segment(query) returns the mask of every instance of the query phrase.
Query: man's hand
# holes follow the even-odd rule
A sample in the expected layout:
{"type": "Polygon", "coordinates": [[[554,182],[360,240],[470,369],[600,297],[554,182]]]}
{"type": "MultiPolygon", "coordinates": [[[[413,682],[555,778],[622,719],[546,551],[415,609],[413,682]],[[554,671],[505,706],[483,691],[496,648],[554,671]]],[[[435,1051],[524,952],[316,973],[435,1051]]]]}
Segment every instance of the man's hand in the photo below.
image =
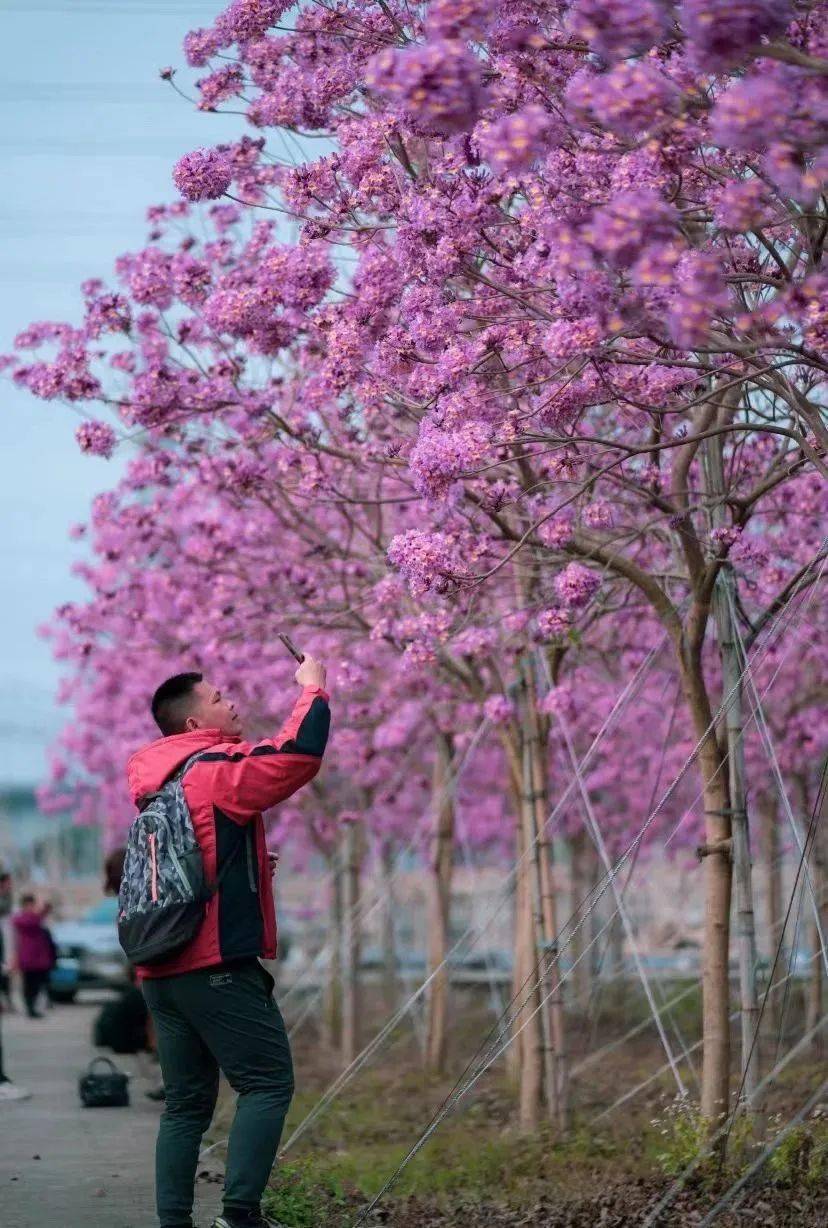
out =
{"type": "Polygon", "coordinates": [[[326,680],[326,667],[309,655],[306,655],[304,660],[297,669],[294,676],[297,683],[303,687],[316,687],[325,690],[326,680]]]}
{"type": "Polygon", "coordinates": [[[267,855],[270,867],[271,877],[275,877],[280,856],[277,852],[272,851],[268,851],[267,855]]]}

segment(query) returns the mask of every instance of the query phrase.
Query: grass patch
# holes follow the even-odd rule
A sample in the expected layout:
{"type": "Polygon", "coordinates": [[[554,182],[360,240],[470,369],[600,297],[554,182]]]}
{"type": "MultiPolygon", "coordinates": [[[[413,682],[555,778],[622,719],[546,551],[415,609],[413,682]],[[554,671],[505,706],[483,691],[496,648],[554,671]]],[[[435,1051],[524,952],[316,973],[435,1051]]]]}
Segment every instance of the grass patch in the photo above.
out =
{"type": "MultiPolygon", "coordinates": [[[[387,1198],[391,1224],[465,1224],[475,1223],[477,1208],[485,1224],[521,1223],[541,1206],[589,1205],[614,1190],[637,1206],[690,1165],[703,1147],[706,1130],[692,1101],[676,1101],[670,1071],[664,1072],[617,1112],[591,1125],[593,1118],[628,1088],[636,1087],[664,1063],[663,1050],[651,1025],[583,1068],[572,1081],[573,1126],[562,1140],[549,1125],[530,1137],[517,1131],[515,1092],[502,1065],[489,1071],[404,1169],[387,1198]]],[[[492,1024],[487,1002],[469,999],[452,1021],[449,1073],[442,1078],[424,1073],[415,1034],[402,1026],[386,1046],[377,1065],[363,1070],[332,1103],[275,1171],[267,1197],[268,1211],[289,1228],[349,1228],[359,1209],[380,1190],[421,1135],[492,1024]]],[[[783,1198],[787,1188],[818,1193],[828,1174],[828,1122],[816,1119],[786,1139],[763,1172],[766,1189],[783,1198]]],[[[636,987],[611,986],[591,1018],[574,1016],[567,1022],[573,1068],[587,1052],[621,1036],[648,1016],[648,1005],[636,987]]],[[[342,1067],[339,1058],[322,1044],[316,1031],[308,1027],[296,1041],[296,1059],[300,1090],[291,1108],[284,1138],[301,1122],[342,1067]]],[[[772,1117],[761,1143],[741,1117],[733,1127],[725,1170],[703,1157],[694,1167],[690,1185],[702,1201],[744,1169],[779,1128],[772,1117]]],[[[768,1110],[786,1122],[804,1093],[821,1076],[819,1061],[811,1054],[782,1071],[770,1094],[768,1110]]],[[[689,991],[673,1008],[671,1022],[690,1046],[699,1034],[699,990],[696,982],[678,982],[660,987],[665,998],[689,991]]]]}
{"type": "MultiPolygon", "coordinates": [[[[597,1167],[608,1163],[627,1175],[639,1172],[640,1149],[619,1143],[609,1134],[577,1128],[560,1141],[547,1126],[533,1136],[524,1136],[509,1124],[513,1105],[511,1090],[501,1081],[456,1116],[444,1122],[429,1143],[408,1163],[394,1186],[394,1198],[415,1197],[438,1207],[494,1203],[516,1209],[529,1207],[551,1189],[591,1188],[597,1167]]],[[[412,1070],[389,1081],[388,1071],[366,1073],[364,1080],[336,1102],[315,1129],[306,1153],[294,1160],[292,1156],[278,1167],[269,1196],[269,1210],[291,1228],[305,1228],[306,1223],[331,1228],[351,1222],[354,1207],[373,1197],[392,1174],[422,1132],[445,1091],[445,1084],[412,1070]]],[[[299,1122],[316,1098],[304,1093],[291,1112],[292,1125],[299,1122]]]]}

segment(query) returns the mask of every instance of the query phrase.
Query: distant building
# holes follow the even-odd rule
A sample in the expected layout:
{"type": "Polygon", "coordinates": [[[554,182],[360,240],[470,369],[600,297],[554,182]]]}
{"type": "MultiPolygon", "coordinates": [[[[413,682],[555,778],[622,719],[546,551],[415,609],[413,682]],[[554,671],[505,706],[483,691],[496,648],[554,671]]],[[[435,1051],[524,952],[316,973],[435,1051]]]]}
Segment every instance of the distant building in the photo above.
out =
{"type": "Polygon", "coordinates": [[[0,861],[11,873],[18,891],[25,886],[31,886],[71,905],[71,901],[85,897],[93,885],[99,891],[101,861],[101,840],[98,828],[77,825],[69,814],[45,815],[40,811],[33,788],[22,786],[0,786],[0,861]]]}

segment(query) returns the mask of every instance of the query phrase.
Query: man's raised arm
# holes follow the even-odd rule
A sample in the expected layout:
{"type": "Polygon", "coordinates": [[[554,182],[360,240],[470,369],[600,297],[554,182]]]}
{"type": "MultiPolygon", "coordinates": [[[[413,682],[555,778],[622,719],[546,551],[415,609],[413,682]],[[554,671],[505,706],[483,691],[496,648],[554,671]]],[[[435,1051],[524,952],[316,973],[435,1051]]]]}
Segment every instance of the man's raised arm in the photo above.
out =
{"type": "Polygon", "coordinates": [[[307,657],[297,669],[295,677],[302,690],[288,719],[274,737],[253,743],[243,741],[229,746],[225,750],[204,753],[190,771],[196,775],[202,768],[211,772],[211,791],[214,804],[241,824],[288,798],[318,773],[327,742],[330,723],[329,697],[325,689],[325,668],[311,657],[307,657]]]}

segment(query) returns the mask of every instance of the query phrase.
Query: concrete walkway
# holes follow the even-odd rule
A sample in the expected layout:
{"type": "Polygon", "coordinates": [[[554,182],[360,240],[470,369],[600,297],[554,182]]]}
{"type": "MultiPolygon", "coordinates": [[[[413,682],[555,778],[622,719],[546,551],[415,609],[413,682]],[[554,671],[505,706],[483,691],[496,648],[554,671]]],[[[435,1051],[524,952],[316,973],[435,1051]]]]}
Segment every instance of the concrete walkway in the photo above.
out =
{"type": "MultiPolygon", "coordinates": [[[[144,1097],[155,1079],[154,1068],[134,1058],[115,1058],[120,1067],[133,1075],[129,1109],[84,1109],[77,1092],[77,1077],[96,1053],[90,1041],[92,1021],[98,1007],[88,1003],[53,1008],[42,1021],[29,1021],[20,1014],[5,1014],[2,1019],[4,1056],[8,1076],[34,1093],[30,1101],[0,1104],[0,1223],[3,1228],[88,1228],[156,1228],[153,1191],[153,1151],[160,1107],[144,1097]]],[[[197,1182],[196,1225],[208,1228],[220,1205],[220,1183],[197,1182]]]]}

